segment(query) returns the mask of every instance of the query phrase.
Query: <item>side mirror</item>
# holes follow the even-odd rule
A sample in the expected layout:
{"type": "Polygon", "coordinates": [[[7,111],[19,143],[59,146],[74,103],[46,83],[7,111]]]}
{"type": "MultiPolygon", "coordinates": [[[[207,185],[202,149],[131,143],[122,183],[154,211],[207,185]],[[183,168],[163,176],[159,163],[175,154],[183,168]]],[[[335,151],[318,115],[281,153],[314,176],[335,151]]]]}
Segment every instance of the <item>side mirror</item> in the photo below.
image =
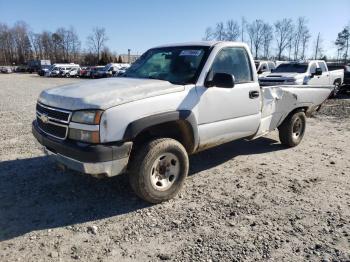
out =
{"type": "Polygon", "coordinates": [[[315,75],[322,75],[322,69],[320,68],[316,68],[315,75]]]}
{"type": "Polygon", "coordinates": [[[216,86],[214,87],[229,88],[233,88],[235,84],[235,80],[233,75],[225,73],[215,73],[213,77],[211,77],[212,75],[211,71],[208,75],[206,82],[206,87],[211,87],[216,86]]]}

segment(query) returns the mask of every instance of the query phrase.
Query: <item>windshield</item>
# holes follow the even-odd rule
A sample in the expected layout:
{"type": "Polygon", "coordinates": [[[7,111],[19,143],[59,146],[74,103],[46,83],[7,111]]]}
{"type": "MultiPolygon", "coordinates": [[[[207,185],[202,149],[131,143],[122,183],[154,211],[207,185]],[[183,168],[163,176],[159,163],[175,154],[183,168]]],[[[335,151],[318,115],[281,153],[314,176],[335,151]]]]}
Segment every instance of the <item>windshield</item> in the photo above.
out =
{"type": "Polygon", "coordinates": [[[307,71],[308,65],[306,64],[281,64],[272,72],[277,73],[284,73],[282,72],[291,73],[305,73],[307,71]]]}
{"type": "Polygon", "coordinates": [[[207,47],[197,46],[189,46],[187,47],[176,47],[158,48],[149,50],[140,57],[125,73],[124,77],[141,78],[156,79],[168,81],[175,84],[186,84],[195,83],[197,79],[205,60],[204,58],[210,48],[207,47]]]}

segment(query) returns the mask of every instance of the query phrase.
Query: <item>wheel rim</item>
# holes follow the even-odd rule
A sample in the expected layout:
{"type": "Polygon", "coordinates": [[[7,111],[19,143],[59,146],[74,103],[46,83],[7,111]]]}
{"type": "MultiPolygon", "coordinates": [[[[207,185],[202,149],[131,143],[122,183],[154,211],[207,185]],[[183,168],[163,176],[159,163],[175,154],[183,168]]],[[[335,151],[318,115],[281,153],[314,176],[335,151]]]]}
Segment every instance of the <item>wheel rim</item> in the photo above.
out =
{"type": "Polygon", "coordinates": [[[298,118],[294,121],[293,128],[293,137],[294,139],[298,139],[302,134],[303,128],[302,122],[300,118],[298,118]]]}
{"type": "Polygon", "coordinates": [[[164,153],[157,158],[154,162],[152,166],[150,177],[151,177],[151,183],[153,187],[157,190],[162,191],[168,190],[175,182],[178,178],[180,173],[180,162],[177,156],[172,153],[164,153]]]}

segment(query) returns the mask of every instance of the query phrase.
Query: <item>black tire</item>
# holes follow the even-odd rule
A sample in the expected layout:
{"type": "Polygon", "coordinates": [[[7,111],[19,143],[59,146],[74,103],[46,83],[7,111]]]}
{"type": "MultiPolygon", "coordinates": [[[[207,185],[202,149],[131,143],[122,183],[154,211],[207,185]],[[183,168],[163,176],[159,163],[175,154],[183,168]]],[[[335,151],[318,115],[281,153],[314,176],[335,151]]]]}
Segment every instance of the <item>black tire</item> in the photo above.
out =
{"type": "Polygon", "coordinates": [[[306,126],[306,118],[305,113],[301,111],[297,111],[297,112],[290,114],[283,122],[278,128],[279,132],[279,138],[282,144],[291,147],[297,146],[301,141],[304,135],[306,126]]]}
{"type": "Polygon", "coordinates": [[[139,147],[133,156],[130,164],[129,173],[129,181],[132,188],[139,197],[146,201],[154,204],[169,200],[176,196],[183,186],[189,170],[189,162],[187,153],[183,145],[174,139],[166,138],[160,138],[149,142],[139,147]],[[172,168],[179,171],[172,174],[170,170],[172,168]],[[160,162],[163,161],[167,161],[168,157],[170,161],[168,167],[166,162],[160,162]],[[161,160],[166,154],[166,159],[161,160]],[[163,180],[165,185],[169,186],[169,188],[163,185],[163,180]],[[164,164],[161,167],[160,163],[164,164]]]}
{"type": "Polygon", "coordinates": [[[330,97],[331,98],[336,98],[340,91],[340,84],[338,80],[337,79],[334,83],[334,89],[331,94],[330,97]]]}

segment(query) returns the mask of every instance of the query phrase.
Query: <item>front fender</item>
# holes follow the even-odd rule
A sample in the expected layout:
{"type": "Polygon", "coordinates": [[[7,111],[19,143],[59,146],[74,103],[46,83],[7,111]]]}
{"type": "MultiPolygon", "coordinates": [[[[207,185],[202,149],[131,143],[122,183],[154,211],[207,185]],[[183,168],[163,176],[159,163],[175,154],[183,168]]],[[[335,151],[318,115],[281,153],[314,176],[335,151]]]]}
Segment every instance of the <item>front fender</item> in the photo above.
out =
{"type": "Polygon", "coordinates": [[[165,123],[174,121],[183,120],[187,122],[191,126],[192,130],[194,143],[195,147],[197,147],[199,143],[198,130],[197,125],[197,121],[193,113],[189,110],[179,110],[177,111],[173,111],[161,113],[141,118],[129,123],[124,133],[123,140],[126,141],[131,141],[139,134],[144,130],[153,126],[165,123]]]}

